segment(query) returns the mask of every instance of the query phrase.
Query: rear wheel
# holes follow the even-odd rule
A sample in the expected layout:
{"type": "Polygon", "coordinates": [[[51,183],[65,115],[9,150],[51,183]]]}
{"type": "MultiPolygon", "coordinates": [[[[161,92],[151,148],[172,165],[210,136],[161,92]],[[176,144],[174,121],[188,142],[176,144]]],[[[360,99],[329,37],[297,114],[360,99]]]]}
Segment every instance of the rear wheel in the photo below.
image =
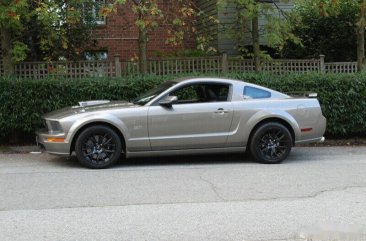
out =
{"type": "Polygon", "coordinates": [[[279,123],[274,122],[270,122],[262,125],[256,129],[252,137],[250,144],[250,150],[253,157],[258,161],[262,163],[271,164],[275,164],[281,162],[288,157],[292,147],[292,137],[288,129],[283,125],[279,123]]]}
{"type": "Polygon", "coordinates": [[[121,155],[122,150],[122,146],[121,141],[117,133],[109,127],[101,125],[97,125],[86,128],[78,137],[75,144],[75,149],[78,161],[83,165],[87,167],[96,169],[109,167],[118,161],[121,155]]]}

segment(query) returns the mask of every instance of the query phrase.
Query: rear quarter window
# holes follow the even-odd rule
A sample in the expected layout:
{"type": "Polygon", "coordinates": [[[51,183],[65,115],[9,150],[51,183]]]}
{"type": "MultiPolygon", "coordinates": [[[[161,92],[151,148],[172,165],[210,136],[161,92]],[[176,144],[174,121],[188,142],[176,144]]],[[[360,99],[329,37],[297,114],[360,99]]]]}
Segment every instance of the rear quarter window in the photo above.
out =
{"type": "Polygon", "coordinates": [[[254,87],[249,86],[245,86],[244,88],[243,95],[250,97],[254,99],[266,98],[270,98],[271,97],[271,93],[268,91],[254,87]]]}

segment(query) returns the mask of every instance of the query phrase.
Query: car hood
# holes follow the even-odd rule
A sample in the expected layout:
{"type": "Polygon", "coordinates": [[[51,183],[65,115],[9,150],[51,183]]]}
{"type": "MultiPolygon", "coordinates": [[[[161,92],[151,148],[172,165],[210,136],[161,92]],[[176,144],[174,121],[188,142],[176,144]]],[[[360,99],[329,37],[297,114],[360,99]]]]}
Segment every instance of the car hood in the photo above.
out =
{"type": "Polygon", "coordinates": [[[110,110],[117,109],[136,108],[141,106],[125,101],[109,101],[108,103],[96,104],[98,103],[87,106],[81,106],[81,105],[86,102],[80,102],[80,105],[76,106],[68,107],[48,113],[43,116],[43,118],[50,119],[59,119],[70,116],[85,113],[110,110]]]}

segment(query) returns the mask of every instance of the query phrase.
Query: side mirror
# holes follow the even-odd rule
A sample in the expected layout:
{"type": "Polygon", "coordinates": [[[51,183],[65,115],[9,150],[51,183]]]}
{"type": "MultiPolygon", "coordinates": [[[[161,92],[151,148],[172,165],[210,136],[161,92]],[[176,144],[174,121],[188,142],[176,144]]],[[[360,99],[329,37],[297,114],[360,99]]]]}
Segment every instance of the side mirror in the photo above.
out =
{"type": "Polygon", "coordinates": [[[167,97],[159,102],[160,105],[164,107],[171,108],[172,108],[172,105],[178,100],[177,96],[167,96],[167,97]]]}

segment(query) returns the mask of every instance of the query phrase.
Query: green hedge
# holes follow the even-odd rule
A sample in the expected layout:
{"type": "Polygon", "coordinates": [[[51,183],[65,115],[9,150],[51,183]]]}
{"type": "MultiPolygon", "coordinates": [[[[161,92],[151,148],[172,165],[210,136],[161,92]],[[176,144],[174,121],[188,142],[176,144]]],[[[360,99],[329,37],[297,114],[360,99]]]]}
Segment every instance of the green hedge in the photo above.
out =
{"type": "Polygon", "coordinates": [[[233,78],[241,79],[277,90],[282,92],[301,91],[312,91],[318,93],[318,98],[321,104],[324,115],[327,119],[327,129],[326,134],[336,137],[362,135],[366,135],[366,74],[324,74],[314,73],[310,74],[279,76],[258,75],[246,76],[242,74],[233,74],[229,76],[233,78]]]}
{"type": "MultiPolygon", "coordinates": [[[[129,100],[148,89],[164,81],[178,76],[167,76],[163,77],[150,75],[151,76],[114,79],[55,80],[50,79],[36,80],[22,80],[7,78],[0,79],[0,139],[4,142],[9,142],[15,136],[26,136],[33,135],[34,131],[41,125],[41,114],[67,106],[75,105],[82,100],[104,99],[115,100],[129,100]]],[[[224,76],[262,85],[282,92],[295,91],[313,91],[318,93],[324,114],[328,119],[327,134],[334,136],[357,135],[366,133],[366,74],[308,74],[279,76],[264,74],[229,73],[224,76]]],[[[20,142],[19,138],[15,138],[15,142],[20,142]]]]}

